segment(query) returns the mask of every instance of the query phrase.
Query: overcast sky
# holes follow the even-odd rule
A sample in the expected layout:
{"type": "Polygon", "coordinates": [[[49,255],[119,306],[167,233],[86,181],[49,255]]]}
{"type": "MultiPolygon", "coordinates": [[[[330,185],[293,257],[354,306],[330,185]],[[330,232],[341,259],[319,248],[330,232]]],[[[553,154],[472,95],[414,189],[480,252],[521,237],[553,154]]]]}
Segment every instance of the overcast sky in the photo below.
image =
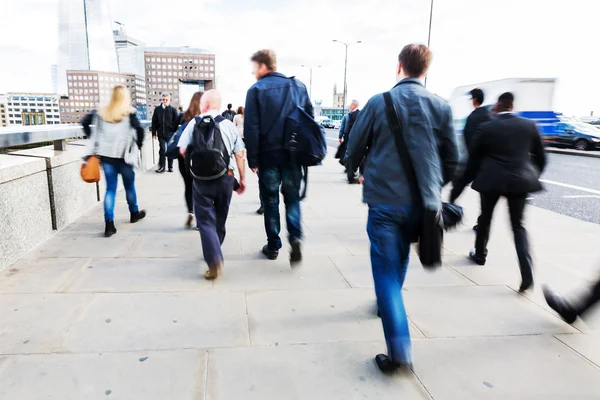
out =
{"type": "MultiPolygon", "coordinates": [[[[149,45],[186,46],[209,48],[217,55],[217,84],[226,101],[237,105],[243,102],[247,88],[253,83],[249,58],[256,49],[271,48],[277,52],[280,73],[296,76],[308,85],[309,71],[299,66],[305,64],[322,67],[313,70],[313,99],[331,105],[334,82],[343,87],[344,47],[331,40],[364,41],[350,47],[348,62],[348,97],[364,102],[374,94],[389,89],[395,82],[395,69],[398,53],[404,45],[413,42],[426,43],[430,0],[301,0],[180,0],[176,1],[134,0],[108,0],[112,19],[126,24],[128,33],[149,45]]],[[[600,0],[435,0],[431,44],[434,57],[428,83],[431,90],[447,98],[456,86],[510,77],[555,77],[559,79],[554,109],[570,115],[587,115],[592,110],[600,116],[600,86],[598,36],[600,0]]],[[[57,0],[2,0],[0,15],[0,93],[11,91],[47,91],[51,89],[50,65],[56,63],[57,35],[57,0]]]]}

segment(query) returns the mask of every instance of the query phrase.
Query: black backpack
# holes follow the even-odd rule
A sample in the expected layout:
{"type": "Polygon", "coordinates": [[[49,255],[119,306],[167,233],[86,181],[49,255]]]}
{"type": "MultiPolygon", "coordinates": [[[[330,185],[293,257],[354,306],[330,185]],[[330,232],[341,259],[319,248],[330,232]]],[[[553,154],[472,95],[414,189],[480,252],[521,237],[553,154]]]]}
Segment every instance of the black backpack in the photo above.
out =
{"type": "Polygon", "coordinates": [[[223,176],[228,172],[230,159],[219,125],[224,119],[221,115],[214,118],[210,116],[195,117],[195,125],[192,138],[191,149],[189,160],[189,168],[191,176],[195,179],[201,181],[208,181],[217,179],[223,176]]]}

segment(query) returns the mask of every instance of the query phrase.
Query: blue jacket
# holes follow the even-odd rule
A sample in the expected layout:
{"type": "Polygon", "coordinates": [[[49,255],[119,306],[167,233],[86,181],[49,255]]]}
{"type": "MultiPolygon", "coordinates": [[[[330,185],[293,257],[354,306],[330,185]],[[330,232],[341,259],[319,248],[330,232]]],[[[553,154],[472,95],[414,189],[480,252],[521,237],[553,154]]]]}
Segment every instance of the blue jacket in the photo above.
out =
{"type": "Polygon", "coordinates": [[[244,117],[244,136],[246,144],[248,161],[250,168],[268,168],[278,166],[285,160],[284,143],[286,118],[292,113],[296,106],[303,108],[314,119],[314,110],[305,85],[292,77],[287,77],[280,73],[272,72],[259,79],[247,92],[244,117]]]}
{"type": "MultiPolygon", "coordinates": [[[[418,79],[407,78],[403,80],[390,90],[391,96],[398,112],[406,143],[412,159],[424,206],[428,209],[439,209],[441,205],[441,188],[451,179],[458,162],[458,149],[453,127],[453,120],[450,107],[445,100],[427,91],[418,79]]],[[[381,93],[371,98],[361,112],[350,134],[347,155],[348,176],[351,181],[355,179],[356,172],[365,157],[363,200],[370,205],[409,205],[413,203],[404,170],[386,114],[384,98],[381,93]]]]}

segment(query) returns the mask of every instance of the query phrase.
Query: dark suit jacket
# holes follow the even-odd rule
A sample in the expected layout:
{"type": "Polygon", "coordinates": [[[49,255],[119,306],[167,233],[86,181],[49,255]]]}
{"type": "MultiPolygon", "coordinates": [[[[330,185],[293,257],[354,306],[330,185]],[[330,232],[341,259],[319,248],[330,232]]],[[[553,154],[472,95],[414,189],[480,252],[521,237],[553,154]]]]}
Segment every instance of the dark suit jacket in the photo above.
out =
{"type": "Polygon", "coordinates": [[[170,105],[163,110],[162,105],[160,105],[155,108],[152,120],[151,130],[153,135],[166,140],[170,138],[171,134],[177,131],[180,118],[176,109],[170,105]]]}
{"type": "Polygon", "coordinates": [[[474,110],[468,117],[463,131],[463,136],[468,150],[471,144],[472,139],[476,131],[480,126],[482,124],[491,120],[491,115],[486,107],[479,107],[474,110]]]}
{"type": "Polygon", "coordinates": [[[513,195],[530,193],[539,191],[543,189],[539,178],[545,167],[547,161],[542,139],[534,122],[512,114],[503,114],[497,118],[480,126],[473,138],[471,145],[471,154],[465,175],[466,182],[473,181],[472,188],[481,193],[494,193],[504,195],[513,195]]]}

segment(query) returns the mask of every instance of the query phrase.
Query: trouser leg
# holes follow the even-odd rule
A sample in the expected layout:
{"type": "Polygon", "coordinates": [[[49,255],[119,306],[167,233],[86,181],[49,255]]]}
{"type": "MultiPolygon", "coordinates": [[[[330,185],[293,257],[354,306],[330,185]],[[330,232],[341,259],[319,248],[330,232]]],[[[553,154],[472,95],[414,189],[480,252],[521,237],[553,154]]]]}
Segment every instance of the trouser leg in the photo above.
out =
{"type": "Polygon", "coordinates": [[[273,250],[278,250],[283,246],[279,235],[281,230],[281,226],[279,208],[279,193],[282,177],[280,168],[266,168],[259,171],[260,175],[260,188],[261,198],[264,208],[264,217],[265,229],[268,241],[268,247],[273,250]]]}
{"type": "Polygon", "coordinates": [[[487,257],[487,245],[490,233],[490,228],[494,210],[500,196],[495,194],[481,194],[481,214],[478,220],[478,226],[476,236],[475,247],[476,255],[479,257],[487,257]]]}
{"type": "Polygon", "coordinates": [[[230,206],[231,199],[233,191],[234,180],[233,176],[226,175],[220,179],[215,200],[216,220],[216,229],[220,244],[222,245],[225,239],[226,233],[226,224],[230,206]]]}
{"type": "Polygon", "coordinates": [[[526,203],[527,194],[524,195],[512,196],[507,197],[509,209],[511,224],[514,236],[515,246],[518,257],[521,274],[524,281],[529,281],[533,280],[533,274],[532,270],[533,266],[532,259],[529,250],[529,246],[527,233],[522,223],[523,216],[526,203]]]}
{"type": "Polygon", "coordinates": [[[200,234],[205,262],[211,267],[215,266],[223,261],[221,246],[216,227],[217,219],[215,204],[215,188],[212,182],[202,182],[194,181],[193,186],[194,210],[196,217],[198,230],[200,234]]]}
{"type": "Polygon", "coordinates": [[[123,162],[121,165],[121,173],[123,181],[124,188],[126,193],[126,197],[130,213],[135,213],[139,211],[137,200],[137,195],[135,185],[135,172],[133,166],[127,164],[123,162]]]}
{"type": "Polygon", "coordinates": [[[286,222],[290,241],[302,239],[301,212],[300,201],[300,193],[302,177],[302,168],[298,165],[291,165],[291,164],[284,167],[282,171],[282,192],[286,209],[286,222]]]}

